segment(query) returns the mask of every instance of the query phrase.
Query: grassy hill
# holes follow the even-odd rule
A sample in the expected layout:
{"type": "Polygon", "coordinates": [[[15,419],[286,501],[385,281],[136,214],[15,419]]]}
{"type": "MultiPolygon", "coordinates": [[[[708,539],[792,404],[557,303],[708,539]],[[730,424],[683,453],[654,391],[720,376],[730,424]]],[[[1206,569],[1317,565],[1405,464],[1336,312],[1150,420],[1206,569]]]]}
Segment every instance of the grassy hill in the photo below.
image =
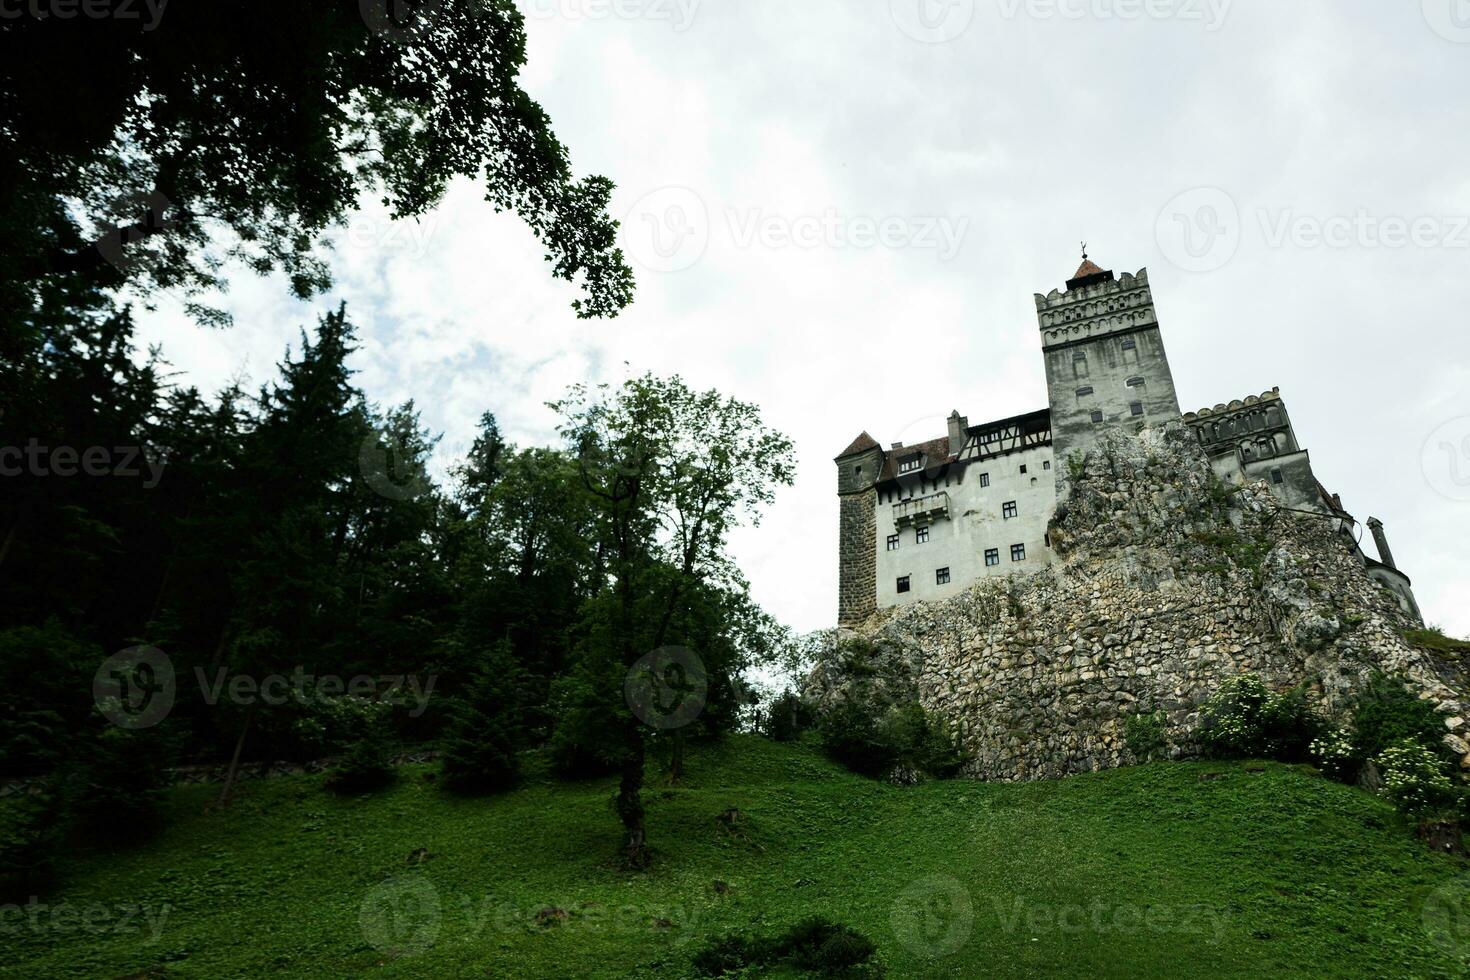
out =
{"type": "Polygon", "coordinates": [[[849,775],[807,748],[740,737],[692,752],[685,784],[671,789],[655,774],[648,802],[657,866],[647,875],[625,875],[610,860],[617,839],[608,781],[560,784],[537,772],[512,795],[468,802],[443,796],[427,767],[408,768],[396,788],[366,798],[333,798],[314,776],[246,783],[228,812],[204,813],[217,788],[181,787],[172,794],[167,832],[141,848],[74,854],[65,868],[65,885],[43,910],[6,910],[0,921],[0,970],[6,976],[80,976],[685,977],[694,951],[710,936],[751,927],[771,932],[809,914],[825,914],[870,935],[890,976],[1461,976],[1470,933],[1460,926],[1463,864],[1425,850],[1381,801],[1298,768],[1273,764],[1159,764],[1050,782],[1002,786],[959,781],[896,789],[849,775]],[[146,909],[157,929],[140,913],[120,932],[117,917],[132,906],[146,909]],[[741,811],[733,833],[717,817],[729,807],[741,811]]]}

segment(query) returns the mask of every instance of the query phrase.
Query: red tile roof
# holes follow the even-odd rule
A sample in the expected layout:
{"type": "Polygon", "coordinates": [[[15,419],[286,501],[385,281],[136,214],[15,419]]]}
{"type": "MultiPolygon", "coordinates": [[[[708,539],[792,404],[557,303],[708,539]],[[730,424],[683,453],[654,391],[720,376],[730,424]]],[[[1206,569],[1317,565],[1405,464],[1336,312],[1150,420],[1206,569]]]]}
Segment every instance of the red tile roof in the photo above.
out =
{"type": "Polygon", "coordinates": [[[859,453],[868,451],[872,449],[879,448],[879,444],[864,430],[848,447],[835,458],[840,459],[859,453]]]}

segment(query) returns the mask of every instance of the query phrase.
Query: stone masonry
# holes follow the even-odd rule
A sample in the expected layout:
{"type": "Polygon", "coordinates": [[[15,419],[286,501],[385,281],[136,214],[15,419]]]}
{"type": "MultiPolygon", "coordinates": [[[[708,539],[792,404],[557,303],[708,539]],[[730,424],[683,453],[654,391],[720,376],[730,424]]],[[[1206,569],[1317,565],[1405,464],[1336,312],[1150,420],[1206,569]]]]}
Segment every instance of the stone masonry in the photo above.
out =
{"type": "MultiPolygon", "coordinates": [[[[1388,589],[1368,575],[1341,514],[1294,511],[1281,503],[1264,480],[1238,486],[1219,480],[1200,441],[1185,423],[1177,421],[1136,433],[1117,428],[1104,433],[1095,447],[1065,462],[1064,489],[1048,532],[1058,560],[1040,573],[981,580],[956,597],[877,611],[855,628],[831,631],[803,692],[820,705],[847,696],[856,684],[884,677],[950,723],[969,753],[968,774],[992,780],[1045,779],[1133,762],[1124,744],[1123,723],[1133,713],[1164,712],[1172,756],[1189,757],[1201,703],[1229,677],[1249,671],[1277,690],[1305,684],[1309,697],[1328,713],[1341,714],[1373,670],[1402,675],[1445,715],[1447,743],[1470,764],[1465,717],[1466,679],[1460,667],[1409,644],[1404,632],[1419,625],[1388,589]]],[[[844,611],[856,598],[843,591],[844,611]]]]}

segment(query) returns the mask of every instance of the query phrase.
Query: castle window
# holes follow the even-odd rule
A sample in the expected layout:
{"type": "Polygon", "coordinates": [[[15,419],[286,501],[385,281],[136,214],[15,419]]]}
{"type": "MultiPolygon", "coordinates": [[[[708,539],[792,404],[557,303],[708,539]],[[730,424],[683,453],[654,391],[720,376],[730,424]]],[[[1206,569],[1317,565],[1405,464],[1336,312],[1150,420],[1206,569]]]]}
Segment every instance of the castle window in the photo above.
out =
{"type": "Polygon", "coordinates": [[[1028,472],[1028,468],[1026,464],[1021,464],[1019,468],[1019,472],[1023,475],[1028,472]]]}
{"type": "Polygon", "coordinates": [[[1084,379],[1089,377],[1088,365],[1085,352],[1079,350],[1074,352],[1073,359],[1074,379],[1084,379]]]}
{"type": "Polygon", "coordinates": [[[1273,484],[1284,484],[1284,476],[1283,471],[1279,468],[1274,468],[1270,471],[1271,479],[1273,484]]]}
{"type": "Polygon", "coordinates": [[[862,474],[862,466],[856,466],[853,471],[853,475],[855,479],[860,479],[862,474]]]}
{"type": "Polygon", "coordinates": [[[923,458],[922,454],[916,454],[899,461],[899,473],[911,472],[922,468],[923,462],[923,458]]]}
{"type": "Polygon", "coordinates": [[[1128,387],[1143,387],[1145,384],[1145,379],[1142,377],[1133,377],[1128,379],[1126,383],[1128,387]]]}
{"type": "Polygon", "coordinates": [[[1024,544],[1015,544],[1011,546],[1011,560],[1014,562],[1024,561],[1026,556],[1024,544]]]}
{"type": "Polygon", "coordinates": [[[1049,471],[1051,468],[1051,461],[1046,459],[1043,463],[1043,469],[1049,471]]]}
{"type": "Polygon", "coordinates": [[[979,480],[981,488],[988,487],[990,484],[990,477],[988,473],[981,473],[979,480]]]}
{"type": "Polygon", "coordinates": [[[928,526],[921,526],[916,528],[915,533],[915,537],[916,543],[926,543],[929,539],[929,532],[930,530],[928,526]]]}
{"type": "Polygon", "coordinates": [[[1144,414],[1144,407],[1142,402],[1135,401],[1130,403],[1130,412],[1132,416],[1140,416],[1144,414]]]}
{"type": "Polygon", "coordinates": [[[1094,395],[1094,388],[1090,386],[1083,386],[1076,389],[1076,395],[1079,399],[1094,395]]]}
{"type": "Polygon", "coordinates": [[[897,577],[896,590],[899,595],[910,591],[910,576],[897,577]]]}
{"type": "Polygon", "coordinates": [[[1132,338],[1126,338],[1120,343],[1123,350],[1133,350],[1137,348],[1136,340],[1132,338]]]}
{"type": "Polygon", "coordinates": [[[1127,338],[1122,341],[1121,347],[1123,354],[1123,363],[1140,364],[1140,357],[1136,341],[1132,338],[1127,338]]]}
{"type": "Polygon", "coordinates": [[[900,535],[895,534],[887,536],[886,541],[886,550],[891,551],[898,550],[900,542],[900,535]]]}
{"type": "Polygon", "coordinates": [[[942,585],[950,583],[950,570],[947,566],[936,570],[936,585],[942,585]]]}
{"type": "Polygon", "coordinates": [[[1003,503],[1003,518],[1008,519],[1016,517],[1018,512],[1016,500],[1003,503]]]}
{"type": "Polygon", "coordinates": [[[1100,410],[1093,410],[1090,415],[1091,421],[1094,424],[1103,422],[1104,418],[1104,413],[1100,410]]]}
{"type": "Polygon", "coordinates": [[[986,566],[998,566],[1000,561],[998,549],[993,548],[985,550],[985,562],[986,566]]]}

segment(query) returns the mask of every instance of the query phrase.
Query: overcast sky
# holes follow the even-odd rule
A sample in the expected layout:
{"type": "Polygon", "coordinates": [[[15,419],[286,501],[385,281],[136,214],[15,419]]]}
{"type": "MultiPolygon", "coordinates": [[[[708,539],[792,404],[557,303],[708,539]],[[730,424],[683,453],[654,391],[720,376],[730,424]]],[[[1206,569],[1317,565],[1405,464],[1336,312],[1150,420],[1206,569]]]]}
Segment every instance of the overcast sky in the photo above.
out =
{"type": "Polygon", "coordinates": [[[554,418],[544,405],[575,381],[610,381],[652,370],[752,401],[796,442],[800,467],[761,527],[738,535],[735,549],[761,603],[801,631],[833,624],[836,606],[835,454],[864,428],[884,444],[940,436],[952,408],[976,423],[1046,407],[1033,293],[1060,287],[1078,265],[1080,239],[1105,269],[1149,270],[1165,342],[1185,411],[1279,387],[1318,476],[1360,518],[1379,516],[1430,620],[1470,636],[1470,2],[1461,0],[984,0],[526,0],[530,46],[526,87],[548,110],[578,172],[610,176],[639,284],[635,304],[615,321],[577,321],[569,307],[576,291],[550,279],[536,242],[513,217],[494,214],[471,186],[455,187],[435,214],[415,226],[364,215],[338,238],[335,292],[312,305],[291,301],[282,282],[235,275],[232,331],[193,327],[165,302],[142,329],[190,379],[212,389],[239,371],[263,381],[299,328],[341,298],[363,328],[358,381],[379,403],[415,399],[448,456],[463,450],[486,409],[519,444],[551,443],[554,418]]]}

